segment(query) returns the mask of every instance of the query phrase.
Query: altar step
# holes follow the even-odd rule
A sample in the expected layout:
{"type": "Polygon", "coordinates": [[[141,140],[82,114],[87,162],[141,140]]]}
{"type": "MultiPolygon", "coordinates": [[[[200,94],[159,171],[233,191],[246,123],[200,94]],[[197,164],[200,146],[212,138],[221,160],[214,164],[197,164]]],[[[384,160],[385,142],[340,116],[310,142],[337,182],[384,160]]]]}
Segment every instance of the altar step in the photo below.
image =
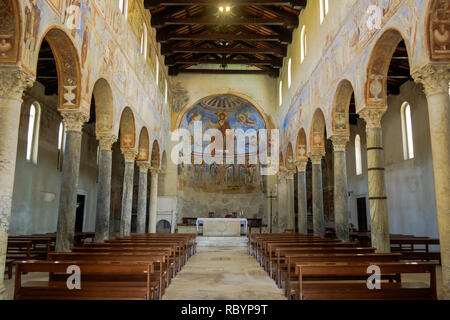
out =
{"type": "Polygon", "coordinates": [[[199,236],[196,240],[198,248],[199,247],[247,247],[248,245],[248,238],[246,237],[207,237],[199,236]]]}

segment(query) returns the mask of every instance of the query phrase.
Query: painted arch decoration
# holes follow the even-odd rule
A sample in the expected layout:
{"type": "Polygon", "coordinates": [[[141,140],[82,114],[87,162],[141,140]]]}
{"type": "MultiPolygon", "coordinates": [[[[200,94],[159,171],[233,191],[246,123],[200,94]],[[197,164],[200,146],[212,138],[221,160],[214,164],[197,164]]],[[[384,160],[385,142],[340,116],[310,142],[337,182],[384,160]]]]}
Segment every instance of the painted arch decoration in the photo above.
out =
{"type": "Polygon", "coordinates": [[[428,22],[427,28],[428,28],[427,36],[430,59],[434,61],[446,61],[450,60],[450,1],[446,0],[435,0],[430,3],[431,7],[429,11],[428,22]]]}
{"type": "Polygon", "coordinates": [[[19,12],[19,8],[18,4],[16,0],[2,0],[0,3],[0,63],[16,63],[19,59],[19,47],[21,31],[20,17],[19,12]]]}
{"type": "MultiPolygon", "coordinates": [[[[263,180],[259,172],[259,166],[248,161],[252,154],[250,146],[258,151],[258,141],[251,139],[246,141],[245,154],[236,154],[236,159],[245,159],[242,164],[236,161],[232,164],[218,164],[204,157],[202,164],[180,165],[178,186],[180,190],[193,190],[197,192],[236,194],[262,193],[263,189],[263,180]]],[[[209,96],[196,103],[181,119],[180,128],[184,128],[193,133],[195,121],[201,121],[203,133],[209,129],[217,129],[225,136],[227,128],[241,131],[266,129],[268,127],[262,114],[247,100],[231,94],[209,96]]],[[[210,141],[202,141],[202,151],[209,145],[210,141]]],[[[224,144],[227,142],[224,137],[224,144]]]]}

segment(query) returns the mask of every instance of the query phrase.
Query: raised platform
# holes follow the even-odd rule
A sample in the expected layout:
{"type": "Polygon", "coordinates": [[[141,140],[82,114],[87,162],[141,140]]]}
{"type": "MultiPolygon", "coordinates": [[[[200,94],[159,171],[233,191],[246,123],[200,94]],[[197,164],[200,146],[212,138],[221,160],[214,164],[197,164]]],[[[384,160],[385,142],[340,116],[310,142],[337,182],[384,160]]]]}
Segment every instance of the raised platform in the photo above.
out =
{"type": "Polygon", "coordinates": [[[196,238],[197,244],[197,246],[200,247],[247,247],[248,245],[248,238],[246,237],[208,237],[200,236],[196,238]]]}

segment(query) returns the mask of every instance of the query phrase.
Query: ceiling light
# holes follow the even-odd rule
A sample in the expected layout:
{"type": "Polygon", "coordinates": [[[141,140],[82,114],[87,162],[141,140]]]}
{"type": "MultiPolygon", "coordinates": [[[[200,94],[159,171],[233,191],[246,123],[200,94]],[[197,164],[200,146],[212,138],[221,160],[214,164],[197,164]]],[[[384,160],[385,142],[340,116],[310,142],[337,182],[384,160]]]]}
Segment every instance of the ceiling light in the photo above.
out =
{"type": "Polygon", "coordinates": [[[226,12],[228,12],[232,9],[228,6],[225,8],[226,12]]]}
{"type": "Polygon", "coordinates": [[[222,12],[224,12],[224,7],[220,6],[222,7],[219,7],[219,11],[222,12]]]}

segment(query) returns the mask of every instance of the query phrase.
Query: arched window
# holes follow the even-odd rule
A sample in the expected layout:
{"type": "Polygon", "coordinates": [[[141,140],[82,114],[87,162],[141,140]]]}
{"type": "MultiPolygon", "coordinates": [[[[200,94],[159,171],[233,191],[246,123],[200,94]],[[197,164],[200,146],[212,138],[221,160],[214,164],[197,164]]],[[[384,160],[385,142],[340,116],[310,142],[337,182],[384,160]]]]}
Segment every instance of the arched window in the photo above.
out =
{"type": "Polygon", "coordinates": [[[65,146],[65,127],[63,123],[61,121],[59,126],[58,133],[58,160],[57,167],[60,171],[62,169],[63,157],[65,146]]]}
{"type": "Polygon", "coordinates": [[[328,0],[319,0],[320,2],[320,24],[322,24],[325,18],[328,13],[329,5],[328,0]]]}
{"type": "Polygon", "coordinates": [[[36,164],[37,162],[38,147],[39,133],[40,111],[40,107],[37,103],[33,103],[30,107],[29,118],[28,128],[27,143],[27,147],[26,160],[31,161],[36,164]]]}
{"type": "Polygon", "coordinates": [[[147,28],[145,22],[143,25],[143,31],[141,37],[141,53],[146,59],[147,55],[147,49],[148,43],[147,45],[148,39],[147,28]]]}
{"type": "Polygon", "coordinates": [[[356,171],[356,175],[362,175],[362,166],[361,147],[361,140],[360,135],[356,135],[355,140],[355,153],[356,171]]]}
{"type": "Polygon", "coordinates": [[[127,19],[128,4],[128,0],[119,0],[119,9],[121,13],[125,16],[125,19],[127,19]]]}
{"type": "Polygon", "coordinates": [[[292,60],[290,57],[288,64],[288,88],[292,87],[291,86],[292,80],[292,60]]]}
{"type": "Polygon", "coordinates": [[[279,100],[280,106],[282,105],[283,101],[283,96],[282,98],[283,90],[283,83],[284,82],[280,81],[279,86],[279,100]]]}
{"type": "Polygon", "coordinates": [[[401,112],[402,124],[403,142],[404,160],[414,159],[414,151],[413,134],[411,114],[411,108],[410,103],[406,102],[402,105],[401,112]]]}
{"type": "Polygon", "coordinates": [[[305,58],[306,58],[307,52],[306,34],[306,28],[307,27],[303,26],[301,32],[301,62],[302,64],[305,58]]]}

